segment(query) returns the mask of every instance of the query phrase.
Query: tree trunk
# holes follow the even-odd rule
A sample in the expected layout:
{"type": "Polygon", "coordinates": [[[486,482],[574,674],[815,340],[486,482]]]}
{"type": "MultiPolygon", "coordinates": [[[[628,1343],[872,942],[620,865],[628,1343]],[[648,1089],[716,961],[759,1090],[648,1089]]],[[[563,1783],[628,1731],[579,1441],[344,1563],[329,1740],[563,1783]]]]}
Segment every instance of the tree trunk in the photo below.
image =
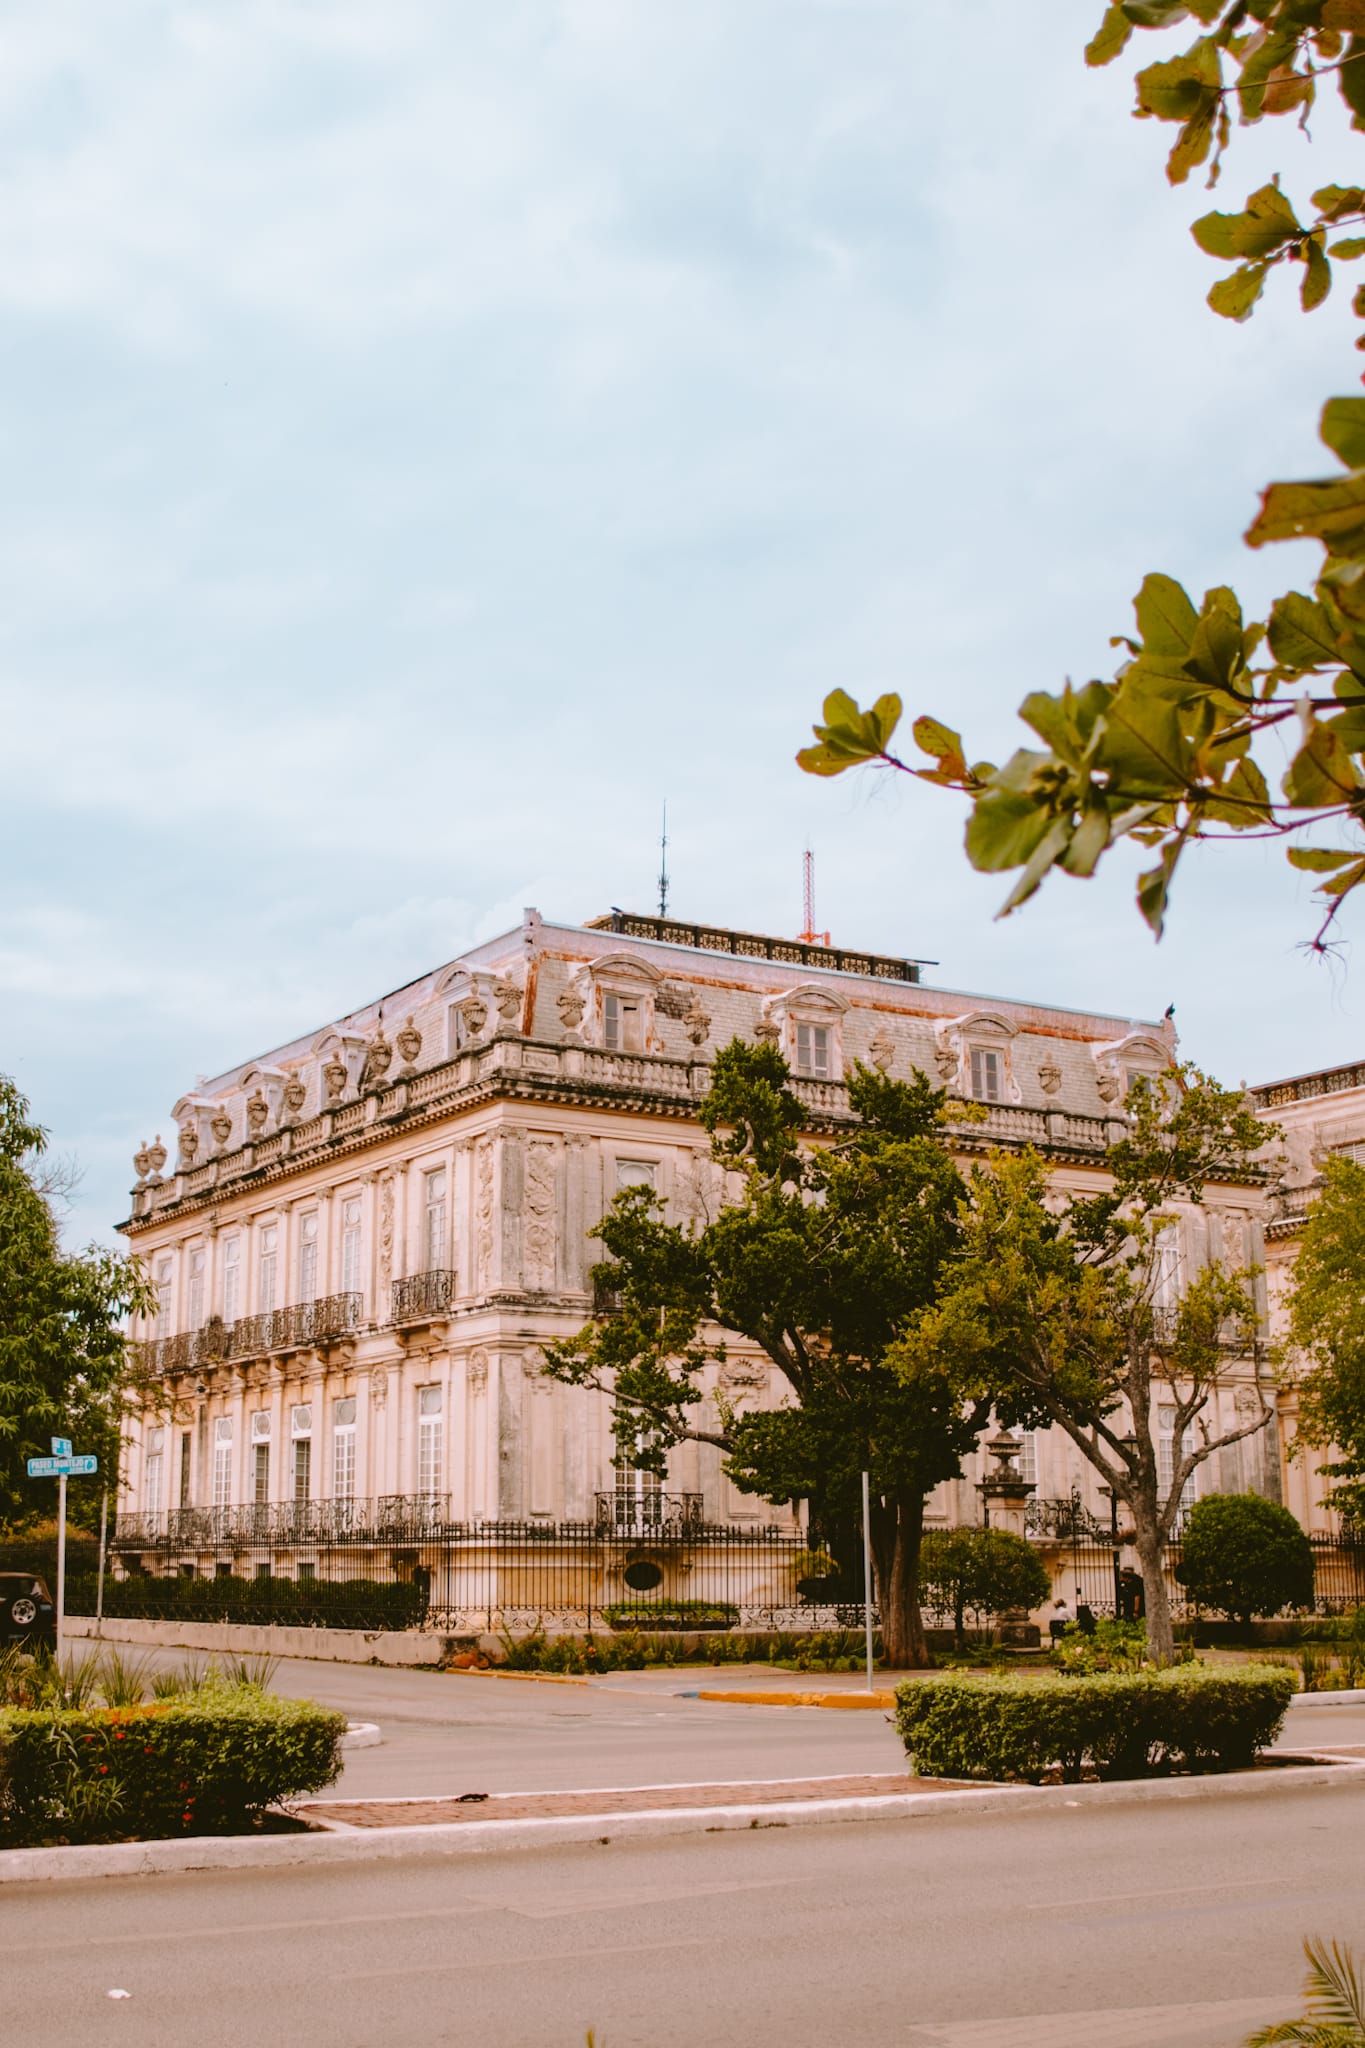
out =
{"type": "Polygon", "coordinates": [[[891,1496],[872,1502],[871,1541],[875,1589],[886,1663],[894,1669],[932,1668],[933,1662],[925,1636],[919,1598],[918,1568],[923,1526],[924,1496],[891,1496]]]}
{"type": "Polygon", "coordinates": [[[1147,1514],[1134,1504],[1134,1542],[1143,1579],[1146,1622],[1147,1653],[1158,1666],[1173,1663],[1175,1646],[1169,1599],[1163,1568],[1163,1548],[1156,1526],[1156,1516],[1147,1514]]]}

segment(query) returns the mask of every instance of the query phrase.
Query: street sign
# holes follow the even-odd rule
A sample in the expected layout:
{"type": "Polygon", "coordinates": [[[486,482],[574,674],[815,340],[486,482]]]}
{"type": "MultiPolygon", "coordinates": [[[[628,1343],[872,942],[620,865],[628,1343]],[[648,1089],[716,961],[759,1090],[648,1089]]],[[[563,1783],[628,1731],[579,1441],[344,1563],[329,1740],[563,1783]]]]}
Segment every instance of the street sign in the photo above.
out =
{"type": "Polygon", "coordinates": [[[68,1462],[70,1473],[74,1476],[90,1476],[98,1471],[98,1458],[92,1454],[73,1455],[68,1462]]]}
{"type": "Polygon", "coordinates": [[[54,1457],[69,1459],[72,1455],[73,1449],[72,1441],[63,1437],[53,1436],[51,1440],[51,1452],[54,1457]]]}
{"type": "Polygon", "coordinates": [[[60,1668],[63,1653],[64,1629],[67,1478],[72,1475],[89,1476],[98,1470],[98,1458],[92,1454],[74,1455],[71,1439],[54,1436],[51,1440],[53,1456],[27,1459],[28,1476],[55,1478],[59,1481],[57,1524],[57,1578],[55,1612],[56,1660],[60,1668]]]}
{"type": "Polygon", "coordinates": [[[48,1457],[28,1458],[27,1463],[28,1477],[63,1477],[69,1474],[73,1468],[73,1461],[67,1457],[48,1457]]]}

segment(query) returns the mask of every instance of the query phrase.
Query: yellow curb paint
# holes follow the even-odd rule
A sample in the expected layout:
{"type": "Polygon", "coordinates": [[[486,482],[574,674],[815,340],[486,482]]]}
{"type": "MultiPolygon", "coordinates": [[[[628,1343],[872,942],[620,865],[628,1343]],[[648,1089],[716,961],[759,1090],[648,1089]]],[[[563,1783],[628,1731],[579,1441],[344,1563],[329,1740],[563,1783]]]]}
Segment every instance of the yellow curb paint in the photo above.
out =
{"type": "Polygon", "coordinates": [[[797,1706],[838,1709],[892,1708],[895,1703],[894,1694],[884,1692],[864,1693],[828,1693],[703,1690],[696,1695],[699,1699],[731,1704],[759,1704],[767,1706],[797,1706]]]}
{"type": "Polygon", "coordinates": [[[508,1671],[493,1669],[480,1670],[468,1667],[447,1667],[447,1674],[464,1677],[483,1678],[574,1685],[585,1685],[589,1682],[586,1677],[567,1674],[555,1674],[536,1672],[508,1671]]]}

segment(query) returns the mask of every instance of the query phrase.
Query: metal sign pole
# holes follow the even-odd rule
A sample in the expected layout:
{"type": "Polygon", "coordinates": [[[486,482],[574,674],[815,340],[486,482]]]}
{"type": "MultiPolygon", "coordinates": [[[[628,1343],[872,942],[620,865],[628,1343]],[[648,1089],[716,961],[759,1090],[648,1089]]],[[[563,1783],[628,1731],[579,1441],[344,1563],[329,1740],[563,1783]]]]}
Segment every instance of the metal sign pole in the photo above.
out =
{"type": "Polygon", "coordinates": [[[96,1637],[102,1636],[102,1627],[104,1586],[106,1563],[106,1550],[108,1487],[106,1483],[102,1491],[96,1606],[96,1637]]]}
{"type": "Polygon", "coordinates": [[[55,1632],[56,1658],[60,1671],[64,1645],[64,1610],[66,1555],[66,1516],[67,1474],[64,1468],[59,1474],[57,1557],[56,1622],[55,1632]]]}
{"type": "Polygon", "coordinates": [[[871,1560],[869,1474],[864,1470],[861,1475],[864,1566],[865,1648],[866,1654],[866,1690],[871,1693],[873,1686],[872,1564],[871,1560]]]}

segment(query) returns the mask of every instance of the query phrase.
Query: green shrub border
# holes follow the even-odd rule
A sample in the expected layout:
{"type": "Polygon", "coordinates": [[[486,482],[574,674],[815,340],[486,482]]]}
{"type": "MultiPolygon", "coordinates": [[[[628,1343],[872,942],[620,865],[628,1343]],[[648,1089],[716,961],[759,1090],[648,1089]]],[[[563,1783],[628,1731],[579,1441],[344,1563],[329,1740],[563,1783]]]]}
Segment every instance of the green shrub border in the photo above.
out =
{"type": "MultiPolygon", "coordinates": [[[[125,1578],[105,1578],[104,1611],[105,1617],[274,1626],[330,1627],[401,1631],[417,1627],[424,1619],[428,1603],[424,1588],[411,1582],[319,1579],[159,1576],[137,1573],[125,1578]]],[[[96,1603],[96,1575],[82,1574],[68,1578],[66,1611],[93,1616],[96,1603]]]]}
{"type": "Polygon", "coordinates": [[[339,1776],[345,1716],[304,1701],[280,1698],[252,1686],[209,1687],[192,1696],[130,1708],[0,1709],[0,1846],[151,1839],[248,1830],[272,1802],[324,1788],[339,1776]]]}
{"type": "Polygon", "coordinates": [[[1292,1672],[1258,1665],[1228,1672],[1183,1665],[1166,1671],[1050,1678],[946,1678],[903,1683],[897,1690],[896,1721],[916,1775],[940,1778],[1010,1780],[1036,1784],[1057,1767],[1064,1783],[1077,1783],[1092,1771],[1101,1781],[1247,1769],[1278,1732],[1297,1683],[1292,1672]]]}
{"type": "Polygon", "coordinates": [[[733,1628],[739,1621],[739,1608],[731,1603],[697,1600],[668,1601],[655,1606],[625,1602],[616,1603],[602,1608],[602,1618],[612,1630],[661,1632],[699,1629],[722,1630],[733,1628]]]}

